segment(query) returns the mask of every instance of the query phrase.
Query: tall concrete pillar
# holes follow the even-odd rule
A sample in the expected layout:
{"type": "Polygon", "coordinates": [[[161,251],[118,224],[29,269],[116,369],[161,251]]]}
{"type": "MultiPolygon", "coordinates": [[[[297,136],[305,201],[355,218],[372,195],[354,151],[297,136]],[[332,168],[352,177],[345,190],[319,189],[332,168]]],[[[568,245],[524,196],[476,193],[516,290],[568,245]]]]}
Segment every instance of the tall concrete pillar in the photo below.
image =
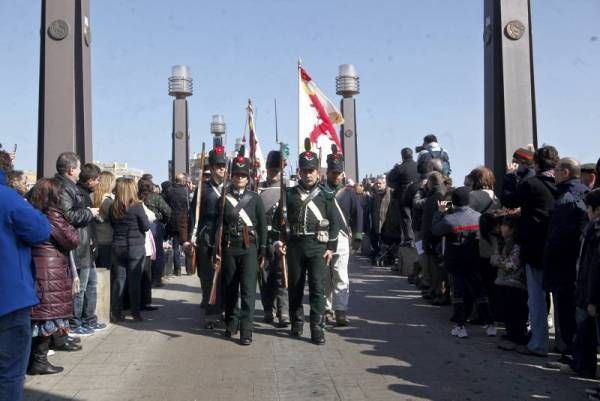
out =
{"type": "Polygon", "coordinates": [[[83,163],[92,161],[91,87],[90,51],[91,41],[89,0],[42,0],[41,21],[39,94],[38,123],[38,144],[37,173],[38,177],[51,176],[55,173],[55,163],[59,154],[65,151],[73,151],[79,155],[83,163]]]}
{"type": "Polygon", "coordinates": [[[485,164],[494,170],[498,183],[517,148],[532,144],[537,147],[537,136],[534,81],[532,53],[532,32],[529,0],[484,0],[484,59],[485,139],[485,164]]]}
{"type": "Polygon", "coordinates": [[[341,105],[341,112],[344,118],[344,123],[341,127],[340,139],[342,143],[345,165],[345,170],[346,178],[351,178],[357,182],[359,178],[358,161],[358,154],[356,116],[356,103],[353,96],[359,94],[360,89],[359,84],[359,79],[355,66],[350,64],[344,64],[339,66],[339,73],[336,79],[336,93],[342,96],[341,105]]]}
{"type": "Polygon", "coordinates": [[[186,97],[193,95],[193,82],[190,73],[189,67],[182,65],[177,65],[172,67],[172,74],[169,80],[169,95],[175,97],[173,102],[172,161],[170,165],[171,170],[169,175],[173,180],[177,173],[184,173],[189,174],[189,136],[188,113],[188,105],[186,97]]]}

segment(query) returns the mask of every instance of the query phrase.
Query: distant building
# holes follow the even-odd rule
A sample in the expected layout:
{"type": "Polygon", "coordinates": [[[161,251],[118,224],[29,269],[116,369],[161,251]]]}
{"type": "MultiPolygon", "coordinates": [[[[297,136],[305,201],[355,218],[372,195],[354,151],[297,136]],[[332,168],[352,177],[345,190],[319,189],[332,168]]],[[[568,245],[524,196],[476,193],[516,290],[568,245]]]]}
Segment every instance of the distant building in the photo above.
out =
{"type": "Polygon", "coordinates": [[[37,181],[37,175],[35,172],[31,171],[24,171],[24,176],[26,177],[27,181],[27,188],[28,190],[32,188],[35,184],[37,181]]]}
{"type": "Polygon", "coordinates": [[[116,178],[122,177],[131,178],[137,181],[141,178],[144,173],[142,169],[129,168],[127,162],[111,162],[109,163],[94,161],[94,164],[98,165],[102,171],[108,171],[114,174],[116,178]]]}

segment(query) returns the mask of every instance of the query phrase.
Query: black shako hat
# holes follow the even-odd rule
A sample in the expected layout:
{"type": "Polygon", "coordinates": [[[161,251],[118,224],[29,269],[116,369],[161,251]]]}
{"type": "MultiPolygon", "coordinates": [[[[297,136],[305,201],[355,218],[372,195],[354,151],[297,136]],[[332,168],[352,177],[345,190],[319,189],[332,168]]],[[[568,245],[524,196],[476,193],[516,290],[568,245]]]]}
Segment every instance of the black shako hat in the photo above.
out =
{"type": "Polygon", "coordinates": [[[339,151],[338,146],[332,143],[332,153],[327,156],[327,172],[344,172],[344,162],[343,155],[339,151]]]}
{"type": "Polygon", "coordinates": [[[305,138],[304,146],[305,150],[304,152],[300,153],[299,157],[298,166],[300,170],[307,169],[319,169],[319,159],[316,153],[311,151],[311,143],[309,138],[305,138]]]}
{"type": "Polygon", "coordinates": [[[244,157],[245,147],[242,145],[239,150],[236,158],[232,160],[231,171],[232,176],[236,174],[241,174],[245,175],[249,177],[250,175],[250,171],[251,163],[249,159],[244,157]]]}
{"type": "Polygon", "coordinates": [[[212,149],[209,153],[209,165],[212,166],[219,164],[227,164],[227,157],[226,155],[224,146],[220,145],[216,145],[213,150],[212,149]]]}
{"type": "Polygon", "coordinates": [[[277,169],[281,168],[281,152],[279,151],[270,151],[267,156],[266,167],[268,169],[277,169]]]}

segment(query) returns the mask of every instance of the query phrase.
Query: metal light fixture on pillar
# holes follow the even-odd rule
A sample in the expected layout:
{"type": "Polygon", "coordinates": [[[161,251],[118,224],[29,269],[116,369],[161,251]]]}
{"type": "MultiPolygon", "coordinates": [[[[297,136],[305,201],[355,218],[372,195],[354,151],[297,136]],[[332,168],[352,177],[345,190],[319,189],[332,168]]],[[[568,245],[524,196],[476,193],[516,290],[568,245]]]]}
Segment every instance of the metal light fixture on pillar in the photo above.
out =
{"type": "Polygon", "coordinates": [[[485,113],[485,164],[494,170],[497,184],[501,185],[507,163],[511,162],[513,151],[530,143],[537,147],[537,136],[532,48],[531,10],[529,0],[484,0],[484,91],[485,113]]]}
{"type": "Polygon", "coordinates": [[[220,145],[224,146],[224,140],[223,136],[225,135],[226,131],[226,126],[224,116],[220,114],[216,114],[212,116],[212,120],[210,124],[210,131],[213,136],[213,147],[220,145]]]}
{"type": "Polygon", "coordinates": [[[173,101],[173,121],[172,144],[172,160],[169,175],[173,180],[177,173],[189,173],[189,136],[188,113],[188,105],[186,97],[193,95],[193,81],[190,75],[190,70],[188,66],[182,65],[176,65],[172,67],[172,72],[171,76],[168,80],[169,84],[169,95],[175,97],[173,101]]]}
{"type": "Polygon", "coordinates": [[[92,162],[91,88],[91,70],[90,66],[91,54],[91,37],[89,0],[41,0],[41,26],[39,88],[37,174],[39,178],[52,176],[55,172],[55,164],[59,154],[66,151],[78,153],[82,163],[92,162]]]}
{"type": "Polygon", "coordinates": [[[358,162],[356,120],[356,103],[353,96],[360,93],[359,77],[356,70],[355,66],[351,64],[344,64],[339,66],[339,73],[336,79],[336,93],[342,96],[341,105],[341,112],[344,118],[344,123],[341,128],[341,139],[345,163],[345,171],[346,177],[357,181],[359,172],[358,169],[358,162]]]}

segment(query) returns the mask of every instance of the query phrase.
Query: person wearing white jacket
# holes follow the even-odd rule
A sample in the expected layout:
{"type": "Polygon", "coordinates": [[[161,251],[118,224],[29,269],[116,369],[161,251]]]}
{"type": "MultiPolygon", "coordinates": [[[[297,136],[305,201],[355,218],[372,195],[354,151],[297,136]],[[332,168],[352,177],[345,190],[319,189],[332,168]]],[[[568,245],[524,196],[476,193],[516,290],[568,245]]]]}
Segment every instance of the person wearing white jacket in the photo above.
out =
{"type": "MultiPolygon", "coordinates": [[[[157,309],[157,307],[152,305],[152,262],[156,257],[156,247],[151,230],[145,232],[145,245],[146,255],[141,278],[141,305],[142,305],[141,309],[145,311],[152,311],[157,309]]],[[[144,210],[150,224],[154,223],[156,220],[156,215],[144,204],[144,210]]]]}

